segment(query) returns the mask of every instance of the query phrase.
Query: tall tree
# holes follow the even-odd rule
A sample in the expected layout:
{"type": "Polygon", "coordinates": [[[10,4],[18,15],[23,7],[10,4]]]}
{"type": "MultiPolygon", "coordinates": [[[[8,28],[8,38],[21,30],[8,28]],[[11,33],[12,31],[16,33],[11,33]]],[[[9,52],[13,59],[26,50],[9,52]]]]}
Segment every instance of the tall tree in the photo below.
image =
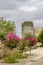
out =
{"type": "Polygon", "coordinates": [[[14,22],[8,21],[2,18],[0,18],[0,37],[2,37],[6,36],[9,32],[10,31],[11,31],[15,32],[15,23],[14,22]]]}

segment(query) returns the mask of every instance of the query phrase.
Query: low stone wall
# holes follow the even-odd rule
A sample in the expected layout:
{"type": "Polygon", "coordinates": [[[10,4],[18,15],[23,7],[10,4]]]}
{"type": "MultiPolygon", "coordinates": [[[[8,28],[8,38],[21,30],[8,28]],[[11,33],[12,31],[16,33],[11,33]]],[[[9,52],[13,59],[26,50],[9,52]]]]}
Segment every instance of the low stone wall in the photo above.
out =
{"type": "Polygon", "coordinates": [[[19,52],[20,51],[16,48],[15,48],[11,50],[8,48],[10,47],[4,46],[3,51],[5,56],[7,56],[17,53],[15,52],[19,52]]]}
{"type": "Polygon", "coordinates": [[[4,44],[2,44],[1,40],[0,42],[0,57],[1,59],[4,55],[3,48],[4,44]]]}
{"type": "Polygon", "coordinates": [[[0,50],[0,58],[3,58],[4,54],[3,50],[0,50]]]}
{"type": "MultiPolygon", "coordinates": [[[[4,57],[4,55],[7,56],[14,54],[17,52],[18,52],[20,51],[16,48],[15,48],[12,50],[8,49],[10,48],[0,42],[0,58],[4,57]]],[[[24,51],[29,51],[30,49],[31,48],[27,48],[27,46],[24,51]]],[[[36,48],[36,45],[32,47],[32,49],[36,48]]]]}

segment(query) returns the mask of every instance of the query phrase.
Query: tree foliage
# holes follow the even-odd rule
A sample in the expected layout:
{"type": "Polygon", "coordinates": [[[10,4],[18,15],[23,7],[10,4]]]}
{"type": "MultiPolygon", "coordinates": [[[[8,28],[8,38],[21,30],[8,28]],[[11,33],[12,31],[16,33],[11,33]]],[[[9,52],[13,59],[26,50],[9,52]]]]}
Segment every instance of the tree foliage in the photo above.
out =
{"type": "Polygon", "coordinates": [[[6,19],[1,18],[0,21],[0,37],[4,37],[5,36],[9,33],[9,31],[15,31],[15,23],[14,23],[10,21],[4,20],[6,19]],[[3,35],[4,35],[4,36],[3,36],[3,35]]]}
{"type": "Polygon", "coordinates": [[[27,34],[26,33],[25,38],[35,37],[36,36],[31,34],[27,34]]]}
{"type": "Polygon", "coordinates": [[[42,30],[38,37],[38,42],[41,42],[43,47],[43,30],[42,30]]]}

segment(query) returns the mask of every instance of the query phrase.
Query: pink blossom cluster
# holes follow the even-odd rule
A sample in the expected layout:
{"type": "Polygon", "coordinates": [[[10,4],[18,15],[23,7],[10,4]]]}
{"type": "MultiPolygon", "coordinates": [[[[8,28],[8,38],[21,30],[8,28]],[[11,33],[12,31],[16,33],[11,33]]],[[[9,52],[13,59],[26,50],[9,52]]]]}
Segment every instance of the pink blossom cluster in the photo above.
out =
{"type": "Polygon", "coordinates": [[[37,43],[37,42],[36,38],[30,37],[29,40],[31,43],[37,43]]]}
{"type": "Polygon", "coordinates": [[[6,41],[15,40],[19,41],[20,39],[21,38],[12,32],[9,32],[7,36],[6,37],[6,41]]]}
{"type": "Polygon", "coordinates": [[[26,41],[28,41],[32,43],[35,43],[36,45],[37,41],[36,38],[30,37],[31,38],[26,38],[26,41]]]}

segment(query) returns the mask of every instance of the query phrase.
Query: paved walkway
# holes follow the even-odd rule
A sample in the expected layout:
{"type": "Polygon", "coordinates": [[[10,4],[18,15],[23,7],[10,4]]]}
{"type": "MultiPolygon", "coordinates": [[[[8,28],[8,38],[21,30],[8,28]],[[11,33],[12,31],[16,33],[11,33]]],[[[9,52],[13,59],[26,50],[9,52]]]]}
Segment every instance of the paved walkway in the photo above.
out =
{"type": "MultiPolygon", "coordinates": [[[[24,64],[27,65],[43,65],[43,48],[41,47],[42,48],[38,48],[31,51],[32,54],[35,54],[39,56],[37,57],[36,57],[30,61],[31,62],[24,64]]],[[[29,54],[29,51],[25,52],[28,54],[29,54]]]]}
{"type": "Polygon", "coordinates": [[[42,65],[43,65],[43,57],[34,62],[32,62],[29,64],[29,63],[25,65],[42,65]]]}
{"type": "MultiPolygon", "coordinates": [[[[32,49],[31,54],[43,55],[43,47],[38,47],[40,48],[34,49],[33,50],[32,49]]],[[[28,51],[24,52],[28,54],[31,53],[28,51]]]]}
{"type": "Polygon", "coordinates": [[[30,65],[43,65],[43,57],[41,58],[36,62],[30,65]]]}

